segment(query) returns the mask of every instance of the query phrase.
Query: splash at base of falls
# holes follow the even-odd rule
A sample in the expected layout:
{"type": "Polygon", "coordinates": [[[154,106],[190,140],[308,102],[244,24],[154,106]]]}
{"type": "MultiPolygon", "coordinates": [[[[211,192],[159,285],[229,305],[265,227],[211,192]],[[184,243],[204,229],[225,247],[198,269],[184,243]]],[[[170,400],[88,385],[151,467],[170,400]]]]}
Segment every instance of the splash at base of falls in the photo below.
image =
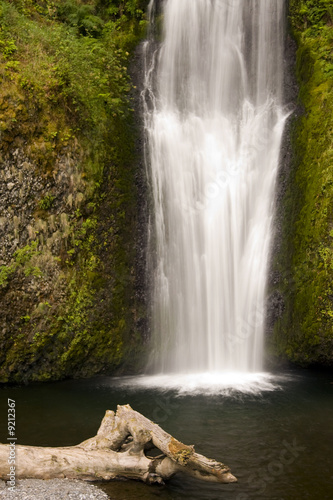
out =
{"type": "Polygon", "coordinates": [[[197,395],[201,394],[208,395],[238,396],[242,394],[259,395],[264,392],[277,390],[281,389],[279,383],[287,378],[264,372],[260,373],[232,372],[214,372],[212,373],[195,373],[178,375],[158,374],[150,376],[128,377],[123,377],[119,379],[113,379],[113,383],[119,384],[128,388],[137,389],[155,389],[161,391],[174,391],[180,395],[197,395]]]}

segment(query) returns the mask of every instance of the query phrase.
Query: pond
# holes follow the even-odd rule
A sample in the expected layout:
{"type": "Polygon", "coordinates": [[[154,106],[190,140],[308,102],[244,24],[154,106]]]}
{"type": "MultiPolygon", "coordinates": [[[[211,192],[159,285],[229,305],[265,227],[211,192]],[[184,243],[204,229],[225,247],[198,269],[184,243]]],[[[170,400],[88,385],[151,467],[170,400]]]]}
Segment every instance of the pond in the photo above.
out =
{"type": "Polygon", "coordinates": [[[236,500],[260,499],[279,500],[331,500],[333,496],[332,444],[333,440],[333,374],[326,372],[289,370],[285,373],[270,375],[266,390],[242,391],[219,390],[217,385],[213,390],[181,390],[175,385],[165,383],[159,386],[144,379],[136,378],[116,378],[106,377],[87,380],[68,381],[1,388],[0,419],[0,441],[5,442],[7,437],[7,398],[15,399],[16,403],[18,444],[49,446],[74,445],[95,434],[106,409],[116,410],[117,404],[129,404],[135,409],[162,426],[165,430],[186,444],[195,444],[196,451],[227,464],[238,479],[238,483],[227,485],[211,484],[183,476],[176,477],[163,486],[150,486],[132,481],[120,481],[98,484],[114,500],[180,500],[184,499],[213,500],[217,499],[236,500]]]}

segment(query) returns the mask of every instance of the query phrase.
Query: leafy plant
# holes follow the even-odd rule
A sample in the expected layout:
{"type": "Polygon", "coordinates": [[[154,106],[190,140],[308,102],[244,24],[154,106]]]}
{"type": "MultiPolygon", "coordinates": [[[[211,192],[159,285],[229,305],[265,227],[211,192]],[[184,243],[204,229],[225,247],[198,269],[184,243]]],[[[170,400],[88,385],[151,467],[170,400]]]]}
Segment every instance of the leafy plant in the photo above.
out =
{"type": "Polygon", "coordinates": [[[46,194],[45,197],[40,200],[38,204],[40,209],[43,210],[49,210],[53,205],[55,197],[54,196],[50,194],[46,194]]]}
{"type": "Polygon", "coordinates": [[[68,0],[65,2],[59,4],[56,8],[56,14],[59,20],[73,27],[77,28],[79,35],[97,37],[101,35],[104,24],[103,20],[99,17],[95,15],[95,9],[93,5],[87,4],[81,4],[68,0]]]}
{"type": "Polygon", "coordinates": [[[33,256],[38,254],[41,252],[37,249],[39,244],[35,241],[28,245],[27,245],[21,249],[17,250],[14,254],[15,262],[19,265],[23,265],[30,261],[33,256]]]}
{"type": "Polygon", "coordinates": [[[8,283],[10,277],[13,273],[14,271],[12,267],[10,266],[0,266],[0,287],[5,287],[8,283]]]}

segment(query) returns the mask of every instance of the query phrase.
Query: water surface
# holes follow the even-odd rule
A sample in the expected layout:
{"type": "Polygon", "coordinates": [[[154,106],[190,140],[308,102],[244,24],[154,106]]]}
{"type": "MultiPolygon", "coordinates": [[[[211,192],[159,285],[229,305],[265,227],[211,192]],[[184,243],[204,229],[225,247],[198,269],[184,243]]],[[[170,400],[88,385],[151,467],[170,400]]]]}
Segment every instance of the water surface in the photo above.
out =
{"type": "Polygon", "coordinates": [[[7,436],[6,429],[7,397],[15,399],[17,404],[17,431],[18,443],[31,445],[54,446],[74,445],[95,434],[106,409],[116,409],[117,404],[129,404],[135,409],[162,426],[167,431],[187,444],[194,444],[198,452],[226,463],[238,479],[238,483],[227,485],[213,485],[185,477],[175,477],[165,487],[151,486],[124,480],[101,485],[113,500],[159,499],[164,500],[213,500],[217,499],[236,500],[331,500],[333,496],[332,444],[333,440],[333,375],[319,372],[293,371],[287,373],[276,375],[270,380],[280,388],[253,393],[229,392],[222,391],[209,394],[197,391],[181,393],[177,387],[169,388],[148,387],[137,383],[130,385],[130,379],[118,379],[107,377],[82,381],[71,381],[16,387],[8,387],[0,389],[0,440],[4,442],[7,436]]]}

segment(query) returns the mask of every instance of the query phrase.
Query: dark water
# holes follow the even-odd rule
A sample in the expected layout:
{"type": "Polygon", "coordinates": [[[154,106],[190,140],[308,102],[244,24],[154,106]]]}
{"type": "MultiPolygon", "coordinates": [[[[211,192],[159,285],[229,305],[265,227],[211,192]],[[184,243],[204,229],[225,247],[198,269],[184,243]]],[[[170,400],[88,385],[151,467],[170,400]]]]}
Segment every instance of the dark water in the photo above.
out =
{"type": "Polygon", "coordinates": [[[226,463],[238,479],[238,483],[227,485],[213,485],[184,477],[173,478],[165,487],[147,486],[141,483],[121,481],[101,485],[113,500],[180,500],[184,499],[213,500],[217,499],[234,500],[262,499],[279,500],[333,500],[333,461],[332,456],[333,434],[333,374],[312,372],[293,371],[280,384],[281,389],[256,395],[244,395],[236,397],[217,395],[192,395],[180,396],[174,391],[122,387],[118,380],[110,378],[31,385],[26,387],[8,387],[0,389],[0,441],[5,442],[7,435],[7,398],[16,399],[18,443],[34,445],[55,446],[73,445],[95,434],[106,409],[116,409],[116,405],[129,403],[132,407],[152,419],[186,444],[194,444],[198,452],[226,463]]]}

